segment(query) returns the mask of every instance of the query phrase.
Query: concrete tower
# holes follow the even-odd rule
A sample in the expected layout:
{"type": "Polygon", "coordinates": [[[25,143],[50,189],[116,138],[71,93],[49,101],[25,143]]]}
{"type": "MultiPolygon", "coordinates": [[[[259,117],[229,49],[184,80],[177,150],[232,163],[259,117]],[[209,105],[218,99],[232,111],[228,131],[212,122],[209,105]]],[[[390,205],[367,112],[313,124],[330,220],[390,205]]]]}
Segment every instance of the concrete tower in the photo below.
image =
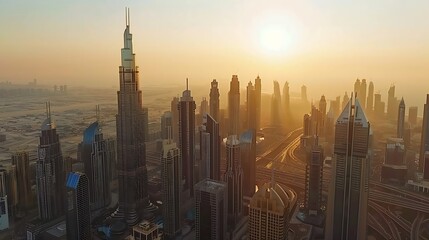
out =
{"type": "Polygon", "coordinates": [[[334,152],[333,170],[328,200],[328,208],[327,219],[325,229],[325,239],[366,239],[368,190],[370,164],[368,157],[368,145],[370,130],[370,125],[366,117],[362,107],[358,99],[351,99],[336,122],[334,152]]]}
{"type": "Polygon", "coordinates": [[[230,84],[230,89],[228,95],[228,106],[229,116],[228,114],[229,122],[229,130],[228,135],[236,135],[239,133],[240,129],[240,121],[239,117],[240,109],[240,91],[238,77],[237,75],[233,75],[230,84]]]}
{"type": "Polygon", "coordinates": [[[145,121],[145,113],[142,106],[142,93],[139,86],[139,70],[135,63],[135,55],[133,51],[132,38],[130,31],[129,13],[128,15],[124,34],[124,46],[121,50],[121,65],[119,68],[119,78],[120,88],[117,93],[118,105],[118,113],[116,117],[117,143],[117,161],[118,185],[119,193],[118,208],[115,217],[124,219],[128,225],[135,225],[139,220],[143,213],[144,208],[149,207],[149,202],[147,188],[147,181],[146,154],[144,125],[145,121]]]}
{"type": "Polygon", "coordinates": [[[403,97],[400,102],[398,111],[397,128],[397,138],[404,138],[405,122],[405,107],[406,109],[405,103],[403,97]]]}

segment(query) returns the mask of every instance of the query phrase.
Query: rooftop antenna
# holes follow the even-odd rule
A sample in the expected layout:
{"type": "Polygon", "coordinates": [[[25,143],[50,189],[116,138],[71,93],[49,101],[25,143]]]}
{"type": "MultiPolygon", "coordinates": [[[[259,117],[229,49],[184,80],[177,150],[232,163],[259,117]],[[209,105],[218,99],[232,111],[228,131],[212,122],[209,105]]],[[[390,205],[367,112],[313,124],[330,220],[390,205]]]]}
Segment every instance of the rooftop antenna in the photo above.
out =
{"type": "Polygon", "coordinates": [[[186,78],[186,90],[188,90],[188,78],[186,78]]]}
{"type": "Polygon", "coordinates": [[[130,24],[130,17],[129,8],[127,8],[128,24],[129,27],[130,24]]]}

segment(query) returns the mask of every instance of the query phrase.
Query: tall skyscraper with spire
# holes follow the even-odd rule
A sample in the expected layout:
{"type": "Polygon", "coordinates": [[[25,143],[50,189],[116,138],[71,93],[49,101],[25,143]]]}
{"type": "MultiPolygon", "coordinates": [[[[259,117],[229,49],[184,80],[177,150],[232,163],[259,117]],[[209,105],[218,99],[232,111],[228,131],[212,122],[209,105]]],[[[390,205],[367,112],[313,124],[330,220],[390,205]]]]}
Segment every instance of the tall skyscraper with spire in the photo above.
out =
{"type": "Polygon", "coordinates": [[[239,117],[240,113],[240,90],[238,76],[236,75],[232,75],[232,79],[230,83],[230,89],[228,95],[228,108],[229,128],[228,135],[236,135],[239,133],[240,129],[240,121],[239,117]]]}
{"type": "Polygon", "coordinates": [[[422,132],[420,150],[419,166],[419,170],[423,171],[424,175],[424,179],[429,179],[429,157],[424,157],[429,154],[429,94],[427,94],[426,99],[426,103],[424,104],[423,115],[422,132]]]}
{"type": "Polygon", "coordinates": [[[41,127],[41,135],[39,139],[40,140],[38,148],[38,158],[36,164],[36,180],[37,196],[40,220],[47,221],[54,219],[63,215],[65,211],[65,203],[64,199],[65,193],[65,175],[63,167],[63,157],[59,140],[59,136],[56,131],[56,125],[52,119],[50,109],[50,103],[46,103],[47,113],[47,117],[41,127]]]}
{"type": "Polygon", "coordinates": [[[215,121],[219,122],[219,109],[220,111],[219,99],[220,95],[218,85],[218,83],[215,78],[211,83],[210,93],[209,95],[210,97],[209,102],[210,114],[215,120],[215,121]]]}
{"type": "Polygon", "coordinates": [[[398,112],[397,129],[397,138],[404,138],[405,124],[405,107],[406,109],[405,103],[403,97],[400,102],[398,112]]]}
{"type": "Polygon", "coordinates": [[[115,216],[124,219],[128,225],[135,225],[139,220],[142,215],[144,208],[148,206],[149,202],[147,188],[147,177],[145,139],[144,127],[145,115],[142,105],[142,92],[139,86],[139,70],[135,63],[135,55],[133,51],[132,38],[130,31],[130,27],[129,10],[126,16],[126,25],[124,33],[124,46],[121,50],[121,65],[119,68],[119,76],[120,88],[117,93],[118,105],[118,114],[116,115],[117,143],[117,156],[118,160],[117,165],[119,195],[118,208],[115,216]]]}
{"type": "Polygon", "coordinates": [[[368,156],[368,146],[370,130],[370,124],[367,119],[359,100],[355,98],[350,100],[346,107],[340,115],[336,122],[334,152],[333,170],[328,200],[328,210],[325,231],[325,239],[366,239],[368,191],[370,163],[368,156]]]}
{"type": "Polygon", "coordinates": [[[261,80],[259,76],[259,74],[255,80],[255,86],[254,84],[255,92],[255,99],[256,117],[256,129],[257,133],[260,129],[261,127],[261,80]]]}
{"type": "Polygon", "coordinates": [[[195,153],[195,113],[196,105],[194,100],[188,87],[188,79],[186,79],[186,89],[183,93],[178,104],[179,116],[179,148],[182,155],[182,177],[184,181],[183,192],[189,192],[189,196],[192,197],[194,193],[194,175],[195,153]]]}

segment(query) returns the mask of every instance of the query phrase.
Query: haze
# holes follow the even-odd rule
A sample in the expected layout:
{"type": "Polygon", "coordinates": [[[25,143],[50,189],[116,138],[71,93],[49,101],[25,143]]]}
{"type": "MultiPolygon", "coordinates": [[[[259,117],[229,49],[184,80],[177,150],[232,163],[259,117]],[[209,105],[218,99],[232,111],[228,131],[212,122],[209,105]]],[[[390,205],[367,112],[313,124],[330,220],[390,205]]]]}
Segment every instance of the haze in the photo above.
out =
{"type": "Polygon", "coordinates": [[[429,22],[427,16],[429,1],[304,1],[236,1],[226,0],[148,1],[15,1],[7,0],[0,4],[0,81],[12,81],[18,83],[26,83],[36,77],[41,84],[67,84],[71,86],[104,87],[118,88],[118,70],[124,25],[124,6],[131,7],[131,30],[134,36],[134,46],[143,87],[161,84],[184,85],[184,79],[188,77],[193,85],[208,85],[211,79],[216,78],[220,83],[222,90],[226,90],[232,74],[238,74],[242,88],[259,74],[263,80],[263,91],[272,92],[272,80],[278,80],[281,84],[288,80],[292,91],[297,93],[302,84],[309,86],[309,95],[317,100],[322,92],[331,99],[346,89],[352,90],[352,84],[356,78],[364,78],[375,83],[375,89],[385,96],[390,85],[395,82],[398,96],[406,96],[410,105],[420,105],[429,89],[429,22]]]}

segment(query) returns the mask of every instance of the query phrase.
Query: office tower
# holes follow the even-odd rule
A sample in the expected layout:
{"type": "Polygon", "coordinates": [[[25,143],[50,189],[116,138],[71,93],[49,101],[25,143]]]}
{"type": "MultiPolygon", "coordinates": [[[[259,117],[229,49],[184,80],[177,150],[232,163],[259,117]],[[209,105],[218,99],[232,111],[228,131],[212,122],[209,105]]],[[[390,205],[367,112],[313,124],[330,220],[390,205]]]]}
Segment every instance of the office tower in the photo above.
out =
{"type": "Polygon", "coordinates": [[[179,108],[178,110],[179,98],[175,96],[171,102],[171,110],[170,110],[172,114],[172,137],[174,142],[178,143],[179,141],[179,108]]]}
{"type": "Polygon", "coordinates": [[[278,100],[279,110],[280,112],[281,100],[281,96],[279,82],[277,81],[273,81],[274,87],[274,94],[277,100],[278,100]]]}
{"type": "Polygon", "coordinates": [[[393,85],[389,88],[388,93],[387,111],[387,113],[388,119],[393,120],[397,117],[397,112],[396,114],[397,108],[397,100],[395,96],[395,86],[393,85]]]}
{"type": "Polygon", "coordinates": [[[240,121],[239,117],[240,107],[240,91],[238,77],[237,75],[232,75],[232,79],[230,83],[230,89],[228,95],[228,108],[229,128],[228,135],[237,135],[240,130],[240,121]]]}
{"type": "Polygon", "coordinates": [[[301,88],[301,99],[302,103],[306,103],[304,104],[308,103],[307,92],[307,88],[304,84],[301,88]]]}
{"type": "Polygon", "coordinates": [[[309,136],[313,135],[313,134],[312,130],[313,131],[312,127],[311,116],[309,114],[305,114],[303,120],[303,136],[309,136]]]}
{"type": "Polygon", "coordinates": [[[17,152],[12,155],[12,164],[16,166],[17,181],[18,193],[18,206],[17,206],[20,211],[27,211],[31,207],[32,201],[31,185],[30,181],[29,162],[29,156],[28,152],[17,152]]]}
{"type": "Polygon", "coordinates": [[[316,137],[316,140],[312,150],[308,155],[307,160],[306,170],[305,193],[305,207],[307,215],[317,215],[321,213],[322,199],[323,168],[323,164],[324,156],[322,147],[318,145],[318,137],[316,137]]]}
{"type": "Polygon", "coordinates": [[[9,228],[9,216],[8,203],[7,186],[7,182],[6,184],[7,178],[7,173],[5,169],[0,169],[0,230],[4,230],[9,228]]]}
{"type": "Polygon", "coordinates": [[[326,99],[324,95],[322,95],[320,100],[319,103],[320,118],[318,121],[318,129],[317,134],[321,136],[324,136],[325,134],[325,125],[327,109],[327,104],[326,99]]]}
{"type": "Polygon", "coordinates": [[[196,240],[220,240],[227,239],[227,208],[228,210],[227,188],[226,184],[223,182],[210,179],[204,179],[195,185],[195,222],[196,240]]]}
{"type": "Polygon", "coordinates": [[[162,192],[163,212],[162,212],[164,220],[164,232],[168,237],[173,239],[180,230],[181,225],[180,202],[181,190],[182,186],[181,181],[182,181],[181,160],[180,151],[177,147],[175,143],[169,139],[163,141],[163,147],[162,151],[161,164],[162,192]]]}
{"type": "Polygon", "coordinates": [[[283,104],[284,104],[283,108],[285,112],[286,120],[287,122],[291,116],[290,102],[289,83],[286,81],[283,88],[283,104]]]}
{"type": "Polygon", "coordinates": [[[132,35],[130,32],[129,15],[128,13],[124,37],[124,46],[121,50],[121,65],[119,68],[119,73],[120,89],[117,93],[118,105],[118,113],[116,117],[117,143],[117,156],[118,162],[117,166],[119,195],[118,208],[114,216],[125,220],[128,225],[135,225],[138,221],[141,215],[141,209],[149,205],[147,186],[147,178],[145,136],[144,132],[146,117],[142,105],[142,92],[139,86],[139,70],[135,63],[135,55],[133,51],[132,40],[132,35]]]}
{"type": "Polygon", "coordinates": [[[351,99],[341,114],[336,123],[335,136],[333,170],[328,200],[328,209],[327,218],[325,229],[325,239],[366,239],[367,217],[368,187],[370,166],[368,155],[368,146],[370,130],[370,124],[367,119],[358,98],[356,99],[351,99]]]}
{"type": "Polygon", "coordinates": [[[204,97],[203,97],[201,102],[199,114],[201,115],[201,118],[204,114],[208,113],[209,109],[208,106],[208,102],[206,98],[204,97]]]}
{"type": "Polygon", "coordinates": [[[255,80],[255,95],[256,121],[256,129],[257,133],[260,129],[261,127],[261,80],[259,76],[259,74],[255,80]]]}
{"type": "Polygon", "coordinates": [[[201,179],[209,178],[215,180],[220,180],[220,148],[221,138],[219,132],[219,124],[212,116],[208,114],[204,114],[203,119],[203,123],[201,127],[200,136],[200,157],[201,161],[200,166],[201,179]]]}
{"type": "Polygon", "coordinates": [[[219,99],[220,95],[218,85],[218,83],[215,78],[211,83],[210,93],[210,97],[209,101],[210,101],[209,105],[210,109],[210,114],[214,119],[215,121],[219,122],[219,112],[220,108],[219,99]]]}
{"type": "Polygon", "coordinates": [[[84,165],[84,172],[89,183],[89,195],[91,210],[102,209],[110,205],[111,200],[110,183],[112,167],[113,167],[114,163],[111,152],[115,150],[109,148],[108,139],[104,139],[100,124],[97,120],[85,129],[83,136],[83,141],[79,144],[80,159],[84,165]]]}
{"type": "Polygon", "coordinates": [[[361,83],[360,79],[356,79],[354,86],[354,93],[357,93],[359,98],[360,95],[361,85],[361,83]]]}
{"type": "Polygon", "coordinates": [[[394,184],[398,184],[404,186],[406,182],[407,178],[407,167],[405,161],[405,155],[406,151],[405,147],[404,140],[400,138],[388,138],[385,149],[385,157],[383,165],[381,167],[381,181],[387,183],[394,184]]]}
{"type": "Polygon", "coordinates": [[[254,86],[253,87],[252,82],[249,81],[247,88],[246,108],[247,116],[247,128],[250,129],[254,129],[256,132],[257,126],[256,127],[257,122],[256,103],[256,92],[254,86]]]}
{"type": "Polygon", "coordinates": [[[280,101],[277,98],[275,94],[272,95],[271,104],[271,125],[276,126],[280,126],[281,121],[280,118],[279,105],[280,101]]]}
{"type": "Polygon", "coordinates": [[[344,109],[350,99],[347,92],[344,93],[346,94],[344,94],[341,106],[341,109],[344,109]]]}
{"type": "Polygon", "coordinates": [[[227,196],[228,198],[228,227],[233,228],[238,221],[241,216],[242,212],[242,199],[243,191],[242,187],[243,181],[242,177],[243,175],[243,169],[242,171],[240,156],[241,158],[240,146],[240,142],[237,137],[237,135],[231,135],[227,137],[226,146],[226,150],[227,168],[224,176],[224,180],[227,184],[228,192],[227,196]]]}
{"type": "Polygon", "coordinates": [[[417,122],[418,108],[418,107],[413,106],[415,107],[409,107],[408,122],[413,126],[415,126],[417,122]]]}
{"type": "Polygon", "coordinates": [[[86,240],[91,240],[91,224],[90,213],[89,182],[87,177],[84,173],[74,172],[69,172],[67,178],[66,184],[67,194],[67,211],[66,215],[67,233],[67,239],[86,240]]]}
{"type": "Polygon", "coordinates": [[[182,155],[182,178],[184,181],[183,191],[189,192],[189,196],[192,197],[193,196],[194,178],[195,146],[195,112],[196,106],[192,96],[191,97],[191,92],[188,88],[188,79],[186,79],[186,89],[183,93],[178,105],[179,113],[179,148],[182,155]]]}
{"type": "Polygon", "coordinates": [[[372,112],[374,107],[374,85],[372,81],[370,81],[368,89],[367,104],[366,108],[368,112],[372,112]]]}
{"type": "Polygon", "coordinates": [[[405,122],[405,105],[403,97],[400,102],[398,111],[397,126],[397,138],[404,138],[405,122]]]}
{"type": "Polygon", "coordinates": [[[428,153],[429,149],[429,94],[427,94],[426,99],[426,103],[424,104],[423,113],[422,131],[421,140],[420,151],[419,166],[419,170],[424,172],[424,179],[429,179],[429,159],[425,157],[428,153]]]}
{"type": "Polygon", "coordinates": [[[172,114],[170,111],[166,111],[161,117],[161,138],[163,139],[167,139],[169,138],[168,133],[169,135],[169,131],[171,131],[173,127],[172,114]]]}
{"type": "Polygon", "coordinates": [[[273,181],[273,182],[266,183],[255,193],[250,202],[249,207],[248,240],[273,239],[280,239],[284,240],[288,239],[289,222],[296,206],[297,196],[295,192],[291,189],[283,186],[273,181]]]}
{"type": "Polygon", "coordinates": [[[243,170],[243,195],[245,196],[252,197],[255,192],[256,178],[256,133],[255,129],[249,129],[240,135],[240,141],[241,159],[241,163],[243,170]]]}
{"type": "Polygon", "coordinates": [[[40,140],[38,148],[38,158],[36,162],[36,182],[39,216],[41,220],[46,221],[52,220],[63,215],[65,211],[64,203],[65,189],[65,174],[63,168],[63,157],[61,152],[61,148],[59,140],[59,136],[56,131],[56,125],[51,117],[50,108],[50,104],[47,102],[47,118],[43,123],[41,127],[41,134],[39,140],[40,140]]]}
{"type": "Polygon", "coordinates": [[[360,87],[360,91],[358,97],[360,99],[361,105],[365,108],[366,108],[366,104],[367,96],[366,97],[367,90],[367,86],[366,79],[362,79],[360,87]]]}
{"type": "Polygon", "coordinates": [[[374,111],[377,117],[382,118],[384,117],[385,110],[385,106],[384,102],[381,101],[381,94],[377,93],[374,96],[374,111]]]}

